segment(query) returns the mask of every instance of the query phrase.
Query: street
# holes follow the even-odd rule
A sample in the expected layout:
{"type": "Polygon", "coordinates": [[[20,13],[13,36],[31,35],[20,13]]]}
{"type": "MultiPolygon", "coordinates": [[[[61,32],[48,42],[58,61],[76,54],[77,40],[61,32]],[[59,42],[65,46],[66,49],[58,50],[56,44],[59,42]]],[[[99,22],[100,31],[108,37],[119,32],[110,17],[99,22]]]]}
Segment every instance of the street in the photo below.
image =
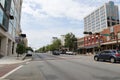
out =
{"type": "Polygon", "coordinates": [[[23,64],[23,67],[22,67],[13,73],[6,77],[7,80],[120,80],[120,63],[116,63],[104,62],[101,61],[97,62],[93,60],[93,56],[75,55],[62,55],[58,56],[50,54],[45,53],[43,54],[37,53],[33,55],[32,60],[33,61],[28,62],[23,64]]]}

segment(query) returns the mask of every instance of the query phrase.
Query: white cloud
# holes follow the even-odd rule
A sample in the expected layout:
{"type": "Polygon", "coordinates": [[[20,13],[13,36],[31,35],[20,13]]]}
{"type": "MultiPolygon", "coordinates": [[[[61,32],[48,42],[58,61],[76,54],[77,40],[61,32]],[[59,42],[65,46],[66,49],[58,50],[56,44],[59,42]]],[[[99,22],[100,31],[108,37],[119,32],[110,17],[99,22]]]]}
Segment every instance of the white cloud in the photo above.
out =
{"type": "MultiPolygon", "coordinates": [[[[83,28],[80,27],[83,26],[83,18],[88,14],[94,10],[99,6],[110,0],[107,0],[73,0],[24,0],[22,11],[22,25],[23,33],[25,33],[27,34],[28,42],[29,40],[29,45],[35,48],[38,48],[43,46],[44,45],[50,44],[52,40],[52,37],[61,37],[59,36],[65,34],[69,32],[73,32],[77,37],[79,37],[83,36],[83,28]],[[52,22],[51,18],[59,18],[68,19],[69,21],[69,22],[65,24],[65,22],[60,22],[53,20],[52,22]],[[75,26],[73,25],[71,24],[75,24],[75,26]],[[62,24],[63,26],[59,25],[62,24]],[[66,27],[67,25],[67,29],[66,27]]],[[[119,2],[119,0],[116,0],[114,1],[119,2]]]]}
{"type": "Polygon", "coordinates": [[[53,17],[67,17],[69,20],[69,18],[71,19],[82,20],[83,18],[87,13],[88,12],[96,8],[94,7],[90,7],[84,4],[76,2],[77,1],[69,0],[29,0],[28,2],[23,4],[23,12],[25,12],[29,14],[33,14],[32,15],[37,17],[40,16],[38,17],[43,17],[47,16],[48,18],[48,16],[53,17]],[[30,7],[31,5],[31,3],[34,8],[35,6],[35,4],[38,4],[42,7],[35,10],[30,7]],[[41,13],[44,12],[46,13],[46,15],[41,13]]]}
{"type": "Polygon", "coordinates": [[[41,47],[44,45],[51,44],[52,40],[52,37],[59,37],[60,39],[60,35],[63,35],[67,33],[71,32],[77,35],[75,36],[77,37],[81,37],[82,35],[81,31],[82,33],[83,31],[83,29],[74,29],[74,32],[72,28],[70,28],[66,30],[63,29],[65,28],[59,28],[55,27],[57,28],[52,28],[45,30],[46,29],[42,30],[33,30],[35,31],[31,30],[27,30],[27,32],[26,30],[27,36],[30,36],[26,38],[28,38],[29,45],[31,46],[31,44],[34,48],[41,47]]]}

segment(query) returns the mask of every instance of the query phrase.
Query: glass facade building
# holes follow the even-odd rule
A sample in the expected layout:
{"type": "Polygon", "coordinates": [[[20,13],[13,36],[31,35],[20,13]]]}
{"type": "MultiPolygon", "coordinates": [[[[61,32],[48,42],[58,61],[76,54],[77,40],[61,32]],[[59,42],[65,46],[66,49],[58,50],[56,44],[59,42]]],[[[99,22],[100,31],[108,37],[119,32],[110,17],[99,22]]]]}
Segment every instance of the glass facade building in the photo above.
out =
{"type": "Polygon", "coordinates": [[[118,6],[113,4],[115,3],[111,1],[109,3],[105,3],[105,4],[94,11],[90,14],[84,18],[84,31],[96,33],[94,32],[101,32],[102,30],[115,25],[118,24],[119,24],[119,15],[118,6]]]}
{"type": "Polygon", "coordinates": [[[12,54],[16,51],[14,47],[16,47],[15,44],[16,44],[15,39],[16,36],[18,36],[21,30],[20,22],[21,14],[22,0],[0,0],[0,42],[1,40],[0,45],[0,53],[7,55],[12,53],[12,54]]]}

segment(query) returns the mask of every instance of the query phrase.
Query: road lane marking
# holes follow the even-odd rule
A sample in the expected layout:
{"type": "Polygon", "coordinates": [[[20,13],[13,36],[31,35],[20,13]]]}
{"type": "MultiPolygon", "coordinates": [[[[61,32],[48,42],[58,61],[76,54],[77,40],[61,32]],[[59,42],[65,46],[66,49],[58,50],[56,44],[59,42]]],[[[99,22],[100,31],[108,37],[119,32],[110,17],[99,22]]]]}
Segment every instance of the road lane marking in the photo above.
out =
{"type": "Polygon", "coordinates": [[[5,78],[19,69],[23,67],[23,65],[20,66],[16,68],[4,75],[5,76],[0,77],[0,79],[4,79],[5,78]]]}

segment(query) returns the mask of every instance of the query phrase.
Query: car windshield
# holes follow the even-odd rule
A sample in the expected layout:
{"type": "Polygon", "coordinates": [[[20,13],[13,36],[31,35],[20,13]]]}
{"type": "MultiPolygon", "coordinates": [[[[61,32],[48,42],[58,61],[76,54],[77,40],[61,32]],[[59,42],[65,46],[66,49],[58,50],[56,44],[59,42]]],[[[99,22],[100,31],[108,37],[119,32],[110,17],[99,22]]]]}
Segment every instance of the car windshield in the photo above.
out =
{"type": "Polygon", "coordinates": [[[115,54],[117,52],[115,51],[111,51],[115,54]]]}
{"type": "Polygon", "coordinates": [[[118,50],[117,51],[120,55],[120,50],[118,50]]]}

